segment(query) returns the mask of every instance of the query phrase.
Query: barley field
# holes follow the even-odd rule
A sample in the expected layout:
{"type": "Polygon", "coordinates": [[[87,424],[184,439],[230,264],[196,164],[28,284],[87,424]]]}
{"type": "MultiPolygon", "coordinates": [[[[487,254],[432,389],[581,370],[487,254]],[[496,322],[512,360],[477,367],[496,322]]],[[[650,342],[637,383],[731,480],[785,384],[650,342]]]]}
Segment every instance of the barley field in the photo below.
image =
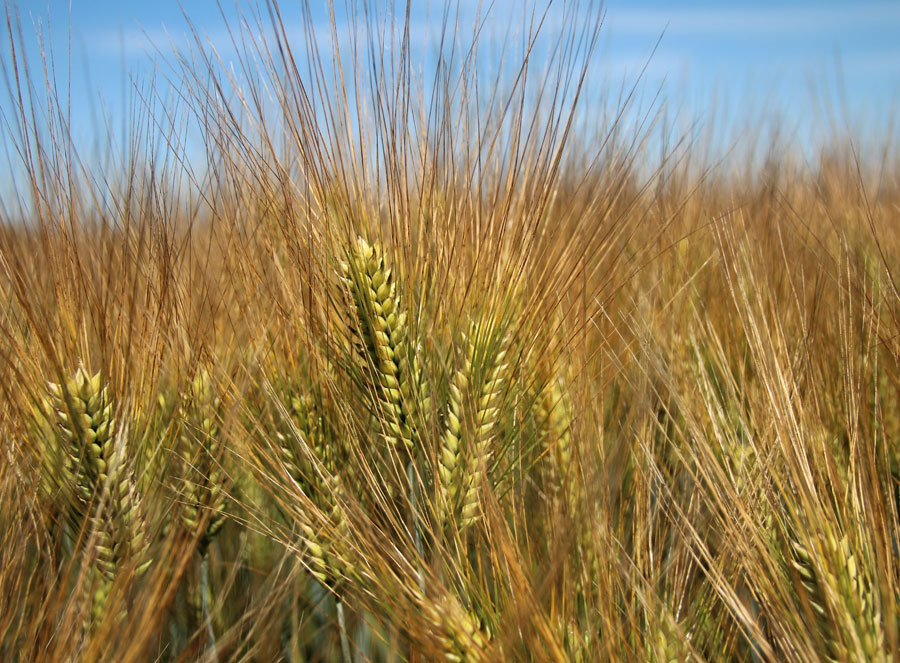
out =
{"type": "Polygon", "coordinates": [[[450,14],[436,20],[443,50],[434,69],[421,76],[402,8],[390,20],[358,3],[359,38],[289,31],[273,2],[248,23],[230,27],[240,57],[229,67],[201,42],[166,61],[180,96],[167,99],[150,80],[136,83],[127,140],[99,167],[78,149],[52,66],[24,55],[21,15],[5,8],[3,84],[16,109],[2,118],[18,174],[0,210],[0,662],[433,662],[900,662],[900,162],[893,135],[866,151],[836,129],[810,159],[791,141],[746,133],[725,159],[710,153],[714,137],[679,129],[656,104],[636,114],[638,89],[610,90],[611,106],[597,108],[590,66],[603,32],[601,7],[559,25],[559,48],[538,55],[526,46],[494,59],[450,14]]]}

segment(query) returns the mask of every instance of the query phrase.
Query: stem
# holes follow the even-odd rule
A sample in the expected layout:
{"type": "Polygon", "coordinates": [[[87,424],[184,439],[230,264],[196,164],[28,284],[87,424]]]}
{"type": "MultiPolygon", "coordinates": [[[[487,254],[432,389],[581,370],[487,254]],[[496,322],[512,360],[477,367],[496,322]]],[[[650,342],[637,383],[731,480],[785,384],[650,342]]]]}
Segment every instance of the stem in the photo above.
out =
{"type": "Polygon", "coordinates": [[[340,599],[336,599],[336,606],[340,635],[341,648],[342,652],[343,663],[352,663],[350,652],[349,639],[348,641],[343,605],[343,601],[340,599]]]}
{"type": "Polygon", "coordinates": [[[170,641],[170,645],[167,652],[168,654],[167,660],[170,661],[175,660],[178,653],[182,651],[183,647],[176,620],[170,617],[168,626],[170,641]]]}
{"type": "Polygon", "coordinates": [[[410,460],[407,467],[407,476],[409,484],[411,507],[416,548],[418,556],[416,575],[420,590],[424,593],[424,580],[421,568],[421,564],[424,559],[424,552],[421,532],[418,515],[417,498],[417,493],[414,472],[413,462],[410,460]]]}
{"type": "Polygon", "coordinates": [[[209,660],[216,662],[218,661],[216,642],[209,609],[208,596],[209,581],[208,576],[208,569],[209,565],[208,554],[204,554],[201,561],[201,601],[204,621],[206,626],[209,643],[210,656],[209,660]]]}
{"type": "Polygon", "coordinates": [[[292,591],[289,596],[290,604],[290,634],[287,653],[288,663],[299,663],[301,657],[300,654],[299,633],[300,623],[299,613],[295,591],[292,591]]]}

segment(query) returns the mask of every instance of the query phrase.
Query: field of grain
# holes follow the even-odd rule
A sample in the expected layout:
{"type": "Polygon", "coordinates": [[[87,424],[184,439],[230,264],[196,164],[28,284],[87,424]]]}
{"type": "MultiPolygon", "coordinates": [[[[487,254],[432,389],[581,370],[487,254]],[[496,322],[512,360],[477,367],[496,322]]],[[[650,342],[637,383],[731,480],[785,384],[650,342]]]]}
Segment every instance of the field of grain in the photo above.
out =
{"type": "MultiPolygon", "coordinates": [[[[658,141],[665,115],[652,105],[637,124],[584,106],[602,13],[558,27],[563,46],[532,65],[528,48],[494,69],[466,31],[445,18],[446,56],[425,80],[417,75],[402,18],[394,26],[359,12],[361,38],[334,60],[338,35],[289,36],[274,4],[261,14],[265,32],[233,26],[241,66],[232,70],[201,46],[169,61],[181,95],[174,105],[139,83],[127,142],[99,168],[80,154],[50,68],[23,57],[20,18],[7,8],[3,72],[18,111],[3,120],[20,176],[0,208],[0,660],[12,662],[426,662],[879,662],[900,661],[900,291],[900,169],[893,136],[865,153],[838,131],[809,159],[790,141],[748,136],[727,160],[710,158],[697,135],[658,141]]],[[[626,90],[616,108],[635,108],[626,90]]]]}

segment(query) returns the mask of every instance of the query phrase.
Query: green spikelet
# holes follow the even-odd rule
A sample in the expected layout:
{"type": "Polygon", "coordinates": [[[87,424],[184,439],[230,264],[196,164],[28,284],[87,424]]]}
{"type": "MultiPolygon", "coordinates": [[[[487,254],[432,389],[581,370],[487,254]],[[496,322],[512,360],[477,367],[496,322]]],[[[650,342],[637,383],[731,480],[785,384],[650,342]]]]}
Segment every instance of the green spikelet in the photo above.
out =
{"type": "Polygon", "coordinates": [[[101,618],[105,611],[105,605],[117,573],[124,560],[135,564],[134,571],[137,575],[142,575],[151,563],[148,550],[149,543],[133,476],[127,469],[123,453],[125,444],[117,444],[113,460],[110,466],[109,478],[103,489],[102,503],[104,507],[94,526],[93,536],[95,557],[94,568],[96,579],[92,604],[92,618],[95,622],[101,618]]]}
{"type": "Polygon", "coordinates": [[[307,496],[320,488],[317,483],[317,472],[311,461],[310,453],[321,463],[327,472],[334,473],[338,459],[330,425],[317,399],[310,394],[290,395],[287,410],[289,420],[276,433],[283,464],[292,479],[300,485],[307,496]]]}
{"type": "Polygon", "coordinates": [[[183,461],[183,472],[180,485],[181,513],[181,523],[185,530],[198,537],[198,550],[202,556],[225,522],[226,476],[222,468],[222,442],[219,427],[221,399],[215,392],[208,372],[201,369],[193,380],[182,413],[183,420],[179,443],[183,461]]]}
{"type": "Polygon", "coordinates": [[[866,390],[868,401],[873,440],[886,446],[889,468],[896,485],[900,486],[900,404],[897,387],[883,364],[883,359],[875,363],[871,383],[866,390]]]}
{"type": "Polygon", "coordinates": [[[681,636],[677,632],[674,618],[667,608],[661,607],[657,623],[652,635],[648,639],[649,659],[650,663],[689,663],[694,660],[681,636]]]}
{"type": "Polygon", "coordinates": [[[467,457],[467,465],[463,483],[465,489],[462,494],[461,523],[463,527],[470,527],[479,518],[479,504],[478,491],[488,469],[493,455],[493,443],[500,420],[500,412],[504,393],[507,387],[509,368],[507,361],[508,337],[504,337],[495,348],[496,352],[491,356],[486,357],[482,371],[482,380],[474,415],[475,426],[472,435],[470,452],[467,457]]]}
{"type": "Polygon", "coordinates": [[[303,533],[311,571],[320,582],[332,588],[337,586],[341,581],[354,575],[354,569],[349,552],[349,524],[340,500],[343,488],[338,477],[332,476],[325,480],[323,490],[313,495],[313,500],[321,510],[325,517],[325,522],[301,522],[301,529],[303,533]]]}
{"type": "Polygon", "coordinates": [[[83,368],[79,368],[74,377],[63,384],[49,383],[48,388],[50,396],[47,402],[47,409],[53,421],[54,434],[46,445],[46,453],[49,457],[49,464],[56,467],[52,481],[69,484],[60,488],[68,502],[70,523],[76,532],[85,521],[96,490],[106,481],[108,465],[112,456],[113,416],[106,389],[102,386],[100,373],[90,376],[83,368]]]}
{"type": "Polygon", "coordinates": [[[357,350],[362,357],[363,371],[368,378],[376,398],[375,411],[385,441],[392,447],[405,449],[409,453],[414,452],[416,431],[415,416],[418,409],[426,406],[421,370],[415,359],[410,357],[407,313],[403,311],[392,273],[379,246],[370,244],[360,237],[350,251],[348,259],[342,266],[342,279],[351,311],[350,330],[356,341],[357,350]]]}

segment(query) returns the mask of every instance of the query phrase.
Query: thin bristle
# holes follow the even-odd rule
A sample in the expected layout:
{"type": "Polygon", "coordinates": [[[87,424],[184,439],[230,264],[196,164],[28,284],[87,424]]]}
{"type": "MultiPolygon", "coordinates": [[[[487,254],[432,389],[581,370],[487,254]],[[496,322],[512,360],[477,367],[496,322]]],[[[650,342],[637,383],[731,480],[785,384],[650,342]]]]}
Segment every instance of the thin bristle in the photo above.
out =
{"type": "MultiPolygon", "coordinates": [[[[653,88],[657,59],[624,88],[602,43],[619,10],[596,2],[451,3],[426,22],[419,4],[366,1],[285,4],[267,0],[258,7],[222,8],[223,30],[170,31],[172,49],[132,77],[125,119],[112,101],[100,135],[82,117],[76,82],[49,32],[32,44],[28,23],[43,31],[48,23],[7,6],[0,66],[0,148],[8,180],[0,195],[0,659],[10,663],[516,662],[531,663],[843,663],[900,661],[900,165],[896,120],[857,115],[858,99],[794,123],[723,106],[693,109],[669,83],[653,88]]],[[[856,65],[848,68],[848,90],[860,90],[856,65]]],[[[128,38],[129,62],[143,62],[128,38]]]]}

